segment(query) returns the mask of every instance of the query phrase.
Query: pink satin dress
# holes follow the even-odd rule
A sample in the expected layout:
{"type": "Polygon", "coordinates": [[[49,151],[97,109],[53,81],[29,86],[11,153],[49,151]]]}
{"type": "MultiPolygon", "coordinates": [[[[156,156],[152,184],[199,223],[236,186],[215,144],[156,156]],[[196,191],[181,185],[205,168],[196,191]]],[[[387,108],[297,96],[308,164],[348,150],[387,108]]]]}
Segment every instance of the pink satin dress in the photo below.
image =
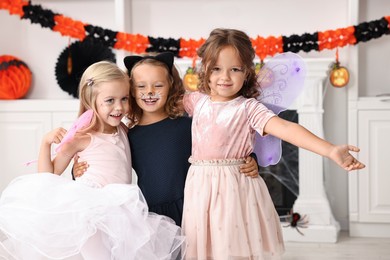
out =
{"type": "Polygon", "coordinates": [[[185,187],[183,220],[182,227],[187,240],[186,259],[200,260],[221,259],[237,260],[248,259],[278,259],[284,250],[284,246],[279,218],[274,206],[266,185],[261,177],[255,178],[247,177],[239,172],[239,165],[245,163],[243,159],[253,151],[255,131],[263,135],[263,129],[268,120],[275,115],[255,99],[247,99],[241,96],[227,102],[214,102],[206,95],[194,92],[185,96],[184,101],[186,111],[193,116],[192,133],[192,155],[190,159],[191,165],[187,177],[185,187]]]}

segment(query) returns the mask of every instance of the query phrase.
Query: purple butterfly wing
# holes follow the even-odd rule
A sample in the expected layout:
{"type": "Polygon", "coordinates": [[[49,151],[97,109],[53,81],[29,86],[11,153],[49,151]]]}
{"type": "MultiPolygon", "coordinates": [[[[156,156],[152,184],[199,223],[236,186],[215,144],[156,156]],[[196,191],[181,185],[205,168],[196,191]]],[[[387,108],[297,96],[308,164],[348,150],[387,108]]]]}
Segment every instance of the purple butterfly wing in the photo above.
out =
{"type": "Polygon", "coordinates": [[[71,140],[74,136],[76,132],[90,125],[93,115],[93,110],[91,109],[89,109],[81,115],[80,116],[72,125],[65,135],[63,139],[61,140],[60,144],[56,147],[55,151],[58,152],[59,152],[63,144],[71,140]]]}
{"type": "MultiPolygon", "coordinates": [[[[276,114],[278,114],[288,108],[293,103],[303,90],[306,73],[306,68],[303,59],[298,55],[290,52],[286,52],[275,56],[265,63],[258,74],[258,81],[261,87],[260,91],[261,95],[257,98],[266,106],[276,114]]],[[[259,165],[264,167],[277,164],[282,156],[281,140],[279,138],[269,135],[263,137],[256,133],[256,141],[254,151],[258,158],[259,165]]]]}

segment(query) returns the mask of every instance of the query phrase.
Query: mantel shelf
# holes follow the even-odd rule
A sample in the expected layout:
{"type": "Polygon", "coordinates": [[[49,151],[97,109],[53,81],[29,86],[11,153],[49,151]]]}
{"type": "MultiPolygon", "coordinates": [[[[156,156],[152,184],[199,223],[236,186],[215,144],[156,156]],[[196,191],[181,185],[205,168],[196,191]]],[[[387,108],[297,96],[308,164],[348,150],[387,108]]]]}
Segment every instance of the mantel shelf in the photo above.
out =
{"type": "Polygon", "coordinates": [[[16,100],[0,100],[0,112],[6,112],[10,111],[15,112],[44,112],[48,111],[55,112],[61,111],[62,112],[68,112],[78,111],[79,107],[79,99],[18,99],[16,100]]]}

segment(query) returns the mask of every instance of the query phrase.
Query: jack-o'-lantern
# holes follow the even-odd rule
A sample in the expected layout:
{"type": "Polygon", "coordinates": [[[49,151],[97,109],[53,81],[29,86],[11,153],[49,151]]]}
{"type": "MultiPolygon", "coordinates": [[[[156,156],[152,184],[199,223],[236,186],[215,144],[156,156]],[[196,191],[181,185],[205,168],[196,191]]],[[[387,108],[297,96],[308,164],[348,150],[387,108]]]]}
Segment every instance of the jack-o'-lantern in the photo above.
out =
{"type": "Polygon", "coordinates": [[[349,72],[347,68],[342,66],[341,67],[338,61],[333,64],[333,65],[330,72],[330,82],[334,87],[341,88],[347,85],[349,81],[349,72]]]}
{"type": "Polygon", "coordinates": [[[196,73],[194,68],[190,67],[187,70],[185,75],[184,76],[183,80],[185,88],[190,91],[196,91],[198,87],[199,79],[197,73],[196,73]]]}

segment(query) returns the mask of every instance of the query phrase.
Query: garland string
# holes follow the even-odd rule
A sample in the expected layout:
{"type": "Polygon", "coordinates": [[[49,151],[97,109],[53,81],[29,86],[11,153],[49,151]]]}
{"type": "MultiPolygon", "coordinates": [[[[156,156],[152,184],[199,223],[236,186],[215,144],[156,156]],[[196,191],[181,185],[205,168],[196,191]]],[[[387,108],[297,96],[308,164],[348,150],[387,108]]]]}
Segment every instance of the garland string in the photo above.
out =
{"type": "MultiPolygon", "coordinates": [[[[147,36],[115,31],[84,23],[43,8],[39,5],[32,5],[31,1],[23,0],[0,0],[0,9],[8,10],[11,15],[17,15],[24,19],[28,19],[33,23],[39,24],[43,27],[59,33],[63,36],[77,39],[83,41],[86,37],[102,43],[106,46],[139,54],[151,52],[160,52],[169,51],[174,53],[178,57],[187,57],[194,58],[199,47],[204,43],[205,39],[178,39],[147,36]]],[[[366,42],[390,34],[390,16],[386,16],[379,19],[361,23],[357,25],[333,30],[327,30],[322,32],[306,33],[299,35],[294,34],[289,36],[276,36],[263,37],[259,36],[251,38],[252,44],[258,57],[263,60],[268,56],[273,56],[278,53],[289,51],[296,53],[300,51],[308,52],[313,51],[322,51],[326,49],[333,49],[350,45],[355,45],[361,42],[366,42]]]]}

